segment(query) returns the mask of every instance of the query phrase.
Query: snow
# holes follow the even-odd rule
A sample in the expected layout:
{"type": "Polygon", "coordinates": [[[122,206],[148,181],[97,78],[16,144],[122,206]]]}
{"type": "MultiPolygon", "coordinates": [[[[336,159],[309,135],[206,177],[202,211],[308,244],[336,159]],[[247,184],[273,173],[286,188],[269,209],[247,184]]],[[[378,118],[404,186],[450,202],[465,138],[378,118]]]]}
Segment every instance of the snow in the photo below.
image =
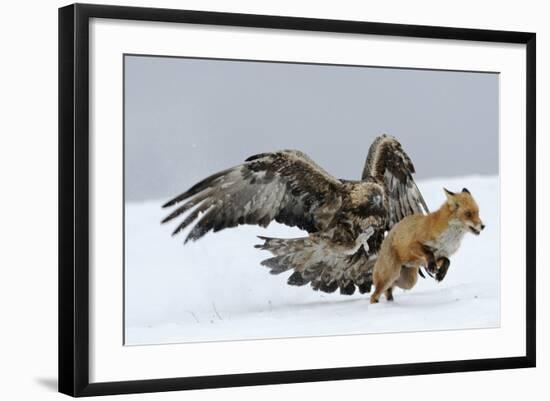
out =
{"type": "Polygon", "coordinates": [[[419,181],[418,185],[432,211],[437,209],[444,200],[443,187],[456,192],[467,186],[480,206],[480,215],[486,226],[480,236],[466,234],[461,247],[451,259],[451,265],[445,280],[439,283],[428,277],[420,280],[411,291],[394,290],[395,302],[389,303],[383,297],[379,304],[370,305],[369,294],[348,296],[315,292],[309,286],[295,287],[285,284],[290,272],[275,276],[259,263],[271,254],[252,247],[260,242],[256,235],[286,238],[306,235],[301,230],[273,223],[265,229],[255,226],[245,226],[208,234],[200,240],[183,245],[186,231],[175,237],[170,237],[175,224],[161,225],[160,220],[168,213],[160,207],[166,199],[141,203],[127,203],[125,214],[125,345],[132,345],[313,336],[341,335],[409,331],[465,329],[498,327],[500,319],[499,303],[499,190],[498,177],[467,176],[419,181]]]}

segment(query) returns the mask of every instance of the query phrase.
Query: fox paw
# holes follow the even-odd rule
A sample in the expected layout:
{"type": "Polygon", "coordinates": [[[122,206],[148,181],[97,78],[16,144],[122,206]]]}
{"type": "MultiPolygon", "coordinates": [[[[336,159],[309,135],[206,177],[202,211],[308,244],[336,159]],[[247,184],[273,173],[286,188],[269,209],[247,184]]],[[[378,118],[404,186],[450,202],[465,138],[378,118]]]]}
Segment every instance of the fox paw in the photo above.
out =
{"type": "Polygon", "coordinates": [[[441,264],[435,276],[435,279],[439,282],[443,280],[447,273],[450,265],[450,262],[448,258],[443,257],[443,258],[438,259],[438,264],[441,263],[441,264]]]}

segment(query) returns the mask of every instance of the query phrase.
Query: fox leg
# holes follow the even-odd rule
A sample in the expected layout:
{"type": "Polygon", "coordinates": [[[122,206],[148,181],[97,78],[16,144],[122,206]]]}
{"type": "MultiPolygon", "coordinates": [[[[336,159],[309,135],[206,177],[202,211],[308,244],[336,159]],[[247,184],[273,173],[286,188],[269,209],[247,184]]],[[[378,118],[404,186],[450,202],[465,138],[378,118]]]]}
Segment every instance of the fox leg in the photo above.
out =
{"type": "Polygon", "coordinates": [[[435,254],[436,249],[425,244],[421,244],[421,247],[424,253],[424,255],[426,259],[427,265],[426,270],[431,277],[433,277],[433,273],[434,275],[438,269],[438,267],[437,263],[435,259],[435,254]]]}
{"type": "Polygon", "coordinates": [[[383,272],[377,271],[375,266],[375,270],[373,276],[373,283],[375,286],[375,290],[371,296],[370,303],[378,303],[381,295],[385,293],[388,300],[393,300],[392,292],[392,288],[395,281],[398,276],[399,278],[399,270],[397,270],[397,275],[393,268],[393,265],[391,270],[387,270],[383,272]]]}
{"type": "Polygon", "coordinates": [[[395,280],[395,285],[400,288],[408,290],[414,287],[418,279],[418,274],[419,266],[403,266],[400,270],[400,274],[396,281],[395,280]]]}
{"type": "Polygon", "coordinates": [[[435,277],[438,282],[442,281],[446,275],[447,272],[450,265],[450,261],[447,257],[442,257],[437,260],[437,264],[439,267],[436,274],[436,277],[435,277]]]}
{"type": "Polygon", "coordinates": [[[371,304],[378,303],[379,299],[382,294],[382,293],[386,293],[386,297],[387,296],[387,292],[386,291],[390,290],[391,292],[392,282],[394,280],[388,280],[383,283],[380,283],[380,281],[377,285],[375,281],[375,290],[373,294],[372,294],[370,298],[370,302],[371,304]]]}
{"type": "Polygon", "coordinates": [[[370,298],[370,302],[371,304],[378,303],[381,295],[386,289],[383,284],[381,279],[377,276],[379,275],[374,274],[373,277],[373,283],[375,286],[375,290],[372,294],[370,298]]]}

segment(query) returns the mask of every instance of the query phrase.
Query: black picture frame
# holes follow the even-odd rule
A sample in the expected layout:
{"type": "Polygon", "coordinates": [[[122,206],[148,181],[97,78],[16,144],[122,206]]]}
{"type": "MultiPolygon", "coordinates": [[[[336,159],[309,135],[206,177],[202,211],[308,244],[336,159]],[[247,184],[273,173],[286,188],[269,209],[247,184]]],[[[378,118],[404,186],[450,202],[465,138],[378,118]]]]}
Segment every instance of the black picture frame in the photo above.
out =
{"type": "Polygon", "coordinates": [[[536,123],[536,37],[534,33],[364,22],[211,12],[80,4],[59,8],[59,295],[59,391],[72,396],[83,396],[196,389],[380,377],[535,367],[536,362],[536,198],[536,123]],[[89,131],[88,101],[89,21],[95,17],[100,18],[281,29],[460,40],[524,44],[526,48],[526,175],[526,267],[526,354],[519,357],[355,367],[188,377],[112,382],[89,383],[89,220],[89,131]]]}

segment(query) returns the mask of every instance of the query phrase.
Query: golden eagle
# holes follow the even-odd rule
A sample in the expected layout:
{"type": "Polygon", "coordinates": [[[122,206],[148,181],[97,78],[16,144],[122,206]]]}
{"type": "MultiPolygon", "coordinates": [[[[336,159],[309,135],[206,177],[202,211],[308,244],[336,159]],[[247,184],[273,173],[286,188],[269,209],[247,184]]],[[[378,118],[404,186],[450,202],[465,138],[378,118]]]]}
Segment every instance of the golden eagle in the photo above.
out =
{"type": "Polygon", "coordinates": [[[308,237],[288,239],[258,237],[265,242],[255,247],[272,252],[274,256],[261,262],[274,274],[294,270],[287,283],[293,285],[304,285],[310,282],[313,289],[332,292],[339,288],[342,294],[352,294],[357,286],[361,293],[370,292],[373,265],[386,231],[405,216],[416,213],[428,213],[428,208],[412,177],[415,171],[411,160],[394,137],[383,135],[373,141],[368,153],[361,180],[357,181],[334,178],[303,153],[295,150],[285,150],[251,156],[242,164],[214,174],[197,183],[185,192],[166,203],[163,207],[177,207],[162,222],[167,222],[189,212],[173,233],[175,235],[195,222],[185,241],[197,240],[210,231],[214,232],[244,224],[267,226],[274,220],[285,225],[298,227],[308,232],[308,237]]]}

